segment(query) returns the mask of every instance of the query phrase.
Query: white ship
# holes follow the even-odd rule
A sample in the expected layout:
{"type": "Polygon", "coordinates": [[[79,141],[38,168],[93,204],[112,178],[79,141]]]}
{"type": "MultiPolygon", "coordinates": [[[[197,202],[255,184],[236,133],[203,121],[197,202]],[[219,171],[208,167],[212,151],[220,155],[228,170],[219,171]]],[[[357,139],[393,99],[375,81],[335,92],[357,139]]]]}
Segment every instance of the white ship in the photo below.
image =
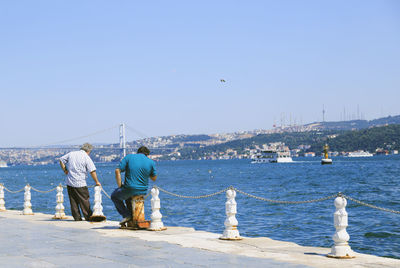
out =
{"type": "Polygon", "coordinates": [[[0,160],[0,168],[7,167],[8,167],[6,162],[0,160]]]}
{"type": "Polygon", "coordinates": [[[290,151],[282,151],[268,150],[264,150],[260,152],[262,153],[258,153],[251,163],[288,163],[293,162],[293,161],[290,155],[290,151]]]}
{"type": "Polygon", "coordinates": [[[374,155],[372,154],[367,151],[359,150],[360,151],[349,152],[347,156],[350,157],[371,157],[374,155]]]}

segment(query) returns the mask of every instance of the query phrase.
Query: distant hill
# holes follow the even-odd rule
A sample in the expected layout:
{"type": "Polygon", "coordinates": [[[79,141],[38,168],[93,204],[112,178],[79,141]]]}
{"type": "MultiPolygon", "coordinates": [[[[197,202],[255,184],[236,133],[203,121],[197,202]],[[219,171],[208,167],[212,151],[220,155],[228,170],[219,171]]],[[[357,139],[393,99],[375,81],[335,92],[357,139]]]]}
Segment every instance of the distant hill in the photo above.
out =
{"type": "Polygon", "coordinates": [[[304,125],[308,128],[312,130],[356,130],[368,128],[396,124],[400,124],[400,115],[395,116],[390,116],[382,118],[371,120],[352,120],[348,121],[326,122],[316,122],[304,125]]]}
{"type": "Polygon", "coordinates": [[[365,150],[373,152],[380,148],[383,150],[400,150],[400,123],[381,127],[374,127],[358,130],[327,130],[300,132],[290,132],[267,134],[261,134],[251,138],[236,140],[220,144],[196,148],[190,147],[179,150],[183,159],[194,159],[221,152],[225,152],[231,149],[243,154],[246,149],[253,149],[272,142],[283,142],[292,149],[298,148],[301,145],[308,145],[312,146],[306,151],[321,152],[324,144],[328,143],[331,151],[346,152],[360,150],[365,150]]]}
{"type": "Polygon", "coordinates": [[[348,131],[338,135],[336,137],[325,140],[318,141],[311,146],[310,151],[320,151],[325,142],[328,142],[331,151],[346,151],[365,150],[371,152],[375,152],[376,149],[380,148],[383,150],[400,150],[400,125],[396,124],[380,127],[375,127],[354,131],[348,131]]]}
{"type": "Polygon", "coordinates": [[[283,142],[292,149],[298,148],[301,145],[310,145],[311,147],[308,151],[320,152],[325,142],[329,139],[330,150],[341,151],[367,150],[373,152],[378,148],[389,149],[399,149],[400,141],[397,140],[400,136],[400,115],[370,120],[357,120],[333,122],[316,122],[295,128],[283,128],[271,130],[257,130],[238,133],[231,133],[208,135],[184,135],[186,134],[148,138],[128,143],[130,148],[136,148],[141,145],[145,145],[150,148],[153,154],[163,155],[164,159],[168,159],[172,157],[180,159],[197,159],[213,155],[222,155],[234,151],[238,154],[246,153],[245,149],[254,149],[268,143],[277,142],[283,142]]]}

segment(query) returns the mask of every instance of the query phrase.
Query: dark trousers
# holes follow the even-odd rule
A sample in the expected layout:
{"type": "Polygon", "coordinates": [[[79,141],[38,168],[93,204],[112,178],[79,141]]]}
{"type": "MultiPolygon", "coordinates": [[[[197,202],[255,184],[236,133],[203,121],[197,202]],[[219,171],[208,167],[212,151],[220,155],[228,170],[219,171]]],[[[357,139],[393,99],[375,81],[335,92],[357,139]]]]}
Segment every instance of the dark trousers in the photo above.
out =
{"type": "Polygon", "coordinates": [[[70,202],[72,215],[75,221],[81,221],[82,217],[80,211],[81,210],[84,217],[87,222],[92,214],[92,211],[90,207],[89,192],[87,187],[81,187],[77,188],[75,187],[67,186],[68,194],[70,202]]]}
{"type": "Polygon", "coordinates": [[[131,199],[132,195],[133,195],[131,191],[124,188],[116,188],[111,195],[111,199],[120,215],[124,218],[128,217],[132,217],[132,208],[131,199]]]}

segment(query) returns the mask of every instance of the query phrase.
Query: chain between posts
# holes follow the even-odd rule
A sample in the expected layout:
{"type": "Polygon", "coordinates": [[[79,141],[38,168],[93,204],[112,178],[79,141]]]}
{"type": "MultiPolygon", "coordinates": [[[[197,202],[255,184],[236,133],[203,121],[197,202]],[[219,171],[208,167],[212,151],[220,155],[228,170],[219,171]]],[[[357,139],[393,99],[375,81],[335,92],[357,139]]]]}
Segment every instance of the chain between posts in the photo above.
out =
{"type": "MultiPolygon", "coordinates": [[[[105,191],[103,187],[101,187],[102,192],[107,196],[105,197],[108,197],[111,201],[111,196],[105,191]]],[[[145,200],[150,194],[150,192],[148,192],[144,197],[145,200]]]]}
{"type": "Polygon", "coordinates": [[[37,192],[44,193],[48,193],[53,191],[57,189],[57,187],[56,187],[52,189],[47,191],[43,191],[36,189],[35,188],[31,186],[31,189],[37,192]]]}
{"type": "Polygon", "coordinates": [[[332,199],[338,196],[338,194],[334,194],[326,197],[318,198],[320,199],[315,199],[300,201],[289,201],[277,200],[269,199],[261,197],[256,196],[251,194],[249,194],[234,187],[233,188],[234,190],[246,196],[263,201],[270,202],[270,203],[289,204],[300,204],[318,202],[327,200],[332,199]]]}
{"type": "Polygon", "coordinates": [[[101,188],[102,192],[111,200],[110,194],[109,196],[107,192],[105,192],[105,191],[102,186],[101,188]]]}
{"type": "Polygon", "coordinates": [[[163,189],[157,186],[154,187],[157,188],[161,191],[165,193],[176,197],[183,198],[192,199],[196,199],[207,198],[215,196],[225,192],[229,189],[233,189],[233,187],[231,186],[217,192],[211,194],[196,196],[188,196],[176,194],[163,189]]]}
{"type": "Polygon", "coordinates": [[[400,214],[400,211],[398,211],[390,209],[380,207],[370,204],[363,202],[359,200],[358,200],[346,195],[342,195],[343,197],[348,199],[361,205],[376,209],[387,212],[395,213],[396,214],[400,214]]]}
{"type": "Polygon", "coordinates": [[[10,193],[15,194],[23,191],[25,189],[23,188],[19,190],[15,191],[10,190],[4,186],[4,189],[10,193]]]}

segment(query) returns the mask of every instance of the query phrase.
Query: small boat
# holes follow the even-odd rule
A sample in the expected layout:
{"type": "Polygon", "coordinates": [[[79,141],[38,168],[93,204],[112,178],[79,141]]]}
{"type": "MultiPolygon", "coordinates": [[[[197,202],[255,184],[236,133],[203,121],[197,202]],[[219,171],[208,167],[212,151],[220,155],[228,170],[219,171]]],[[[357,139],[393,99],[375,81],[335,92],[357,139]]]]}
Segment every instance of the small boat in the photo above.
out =
{"type": "Polygon", "coordinates": [[[332,164],[332,159],[329,159],[328,154],[329,147],[328,144],[325,144],[324,149],[324,158],[322,158],[321,163],[323,165],[328,164],[332,164]]]}
{"type": "Polygon", "coordinates": [[[8,167],[6,162],[5,161],[1,161],[0,159],[0,168],[8,167]]]}
{"type": "Polygon", "coordinates": [[[347,156],[350,157],[371,157],[374,155],[372,154],[367,151],[359,150],[360,151],[349,152],[347,156]]]}

